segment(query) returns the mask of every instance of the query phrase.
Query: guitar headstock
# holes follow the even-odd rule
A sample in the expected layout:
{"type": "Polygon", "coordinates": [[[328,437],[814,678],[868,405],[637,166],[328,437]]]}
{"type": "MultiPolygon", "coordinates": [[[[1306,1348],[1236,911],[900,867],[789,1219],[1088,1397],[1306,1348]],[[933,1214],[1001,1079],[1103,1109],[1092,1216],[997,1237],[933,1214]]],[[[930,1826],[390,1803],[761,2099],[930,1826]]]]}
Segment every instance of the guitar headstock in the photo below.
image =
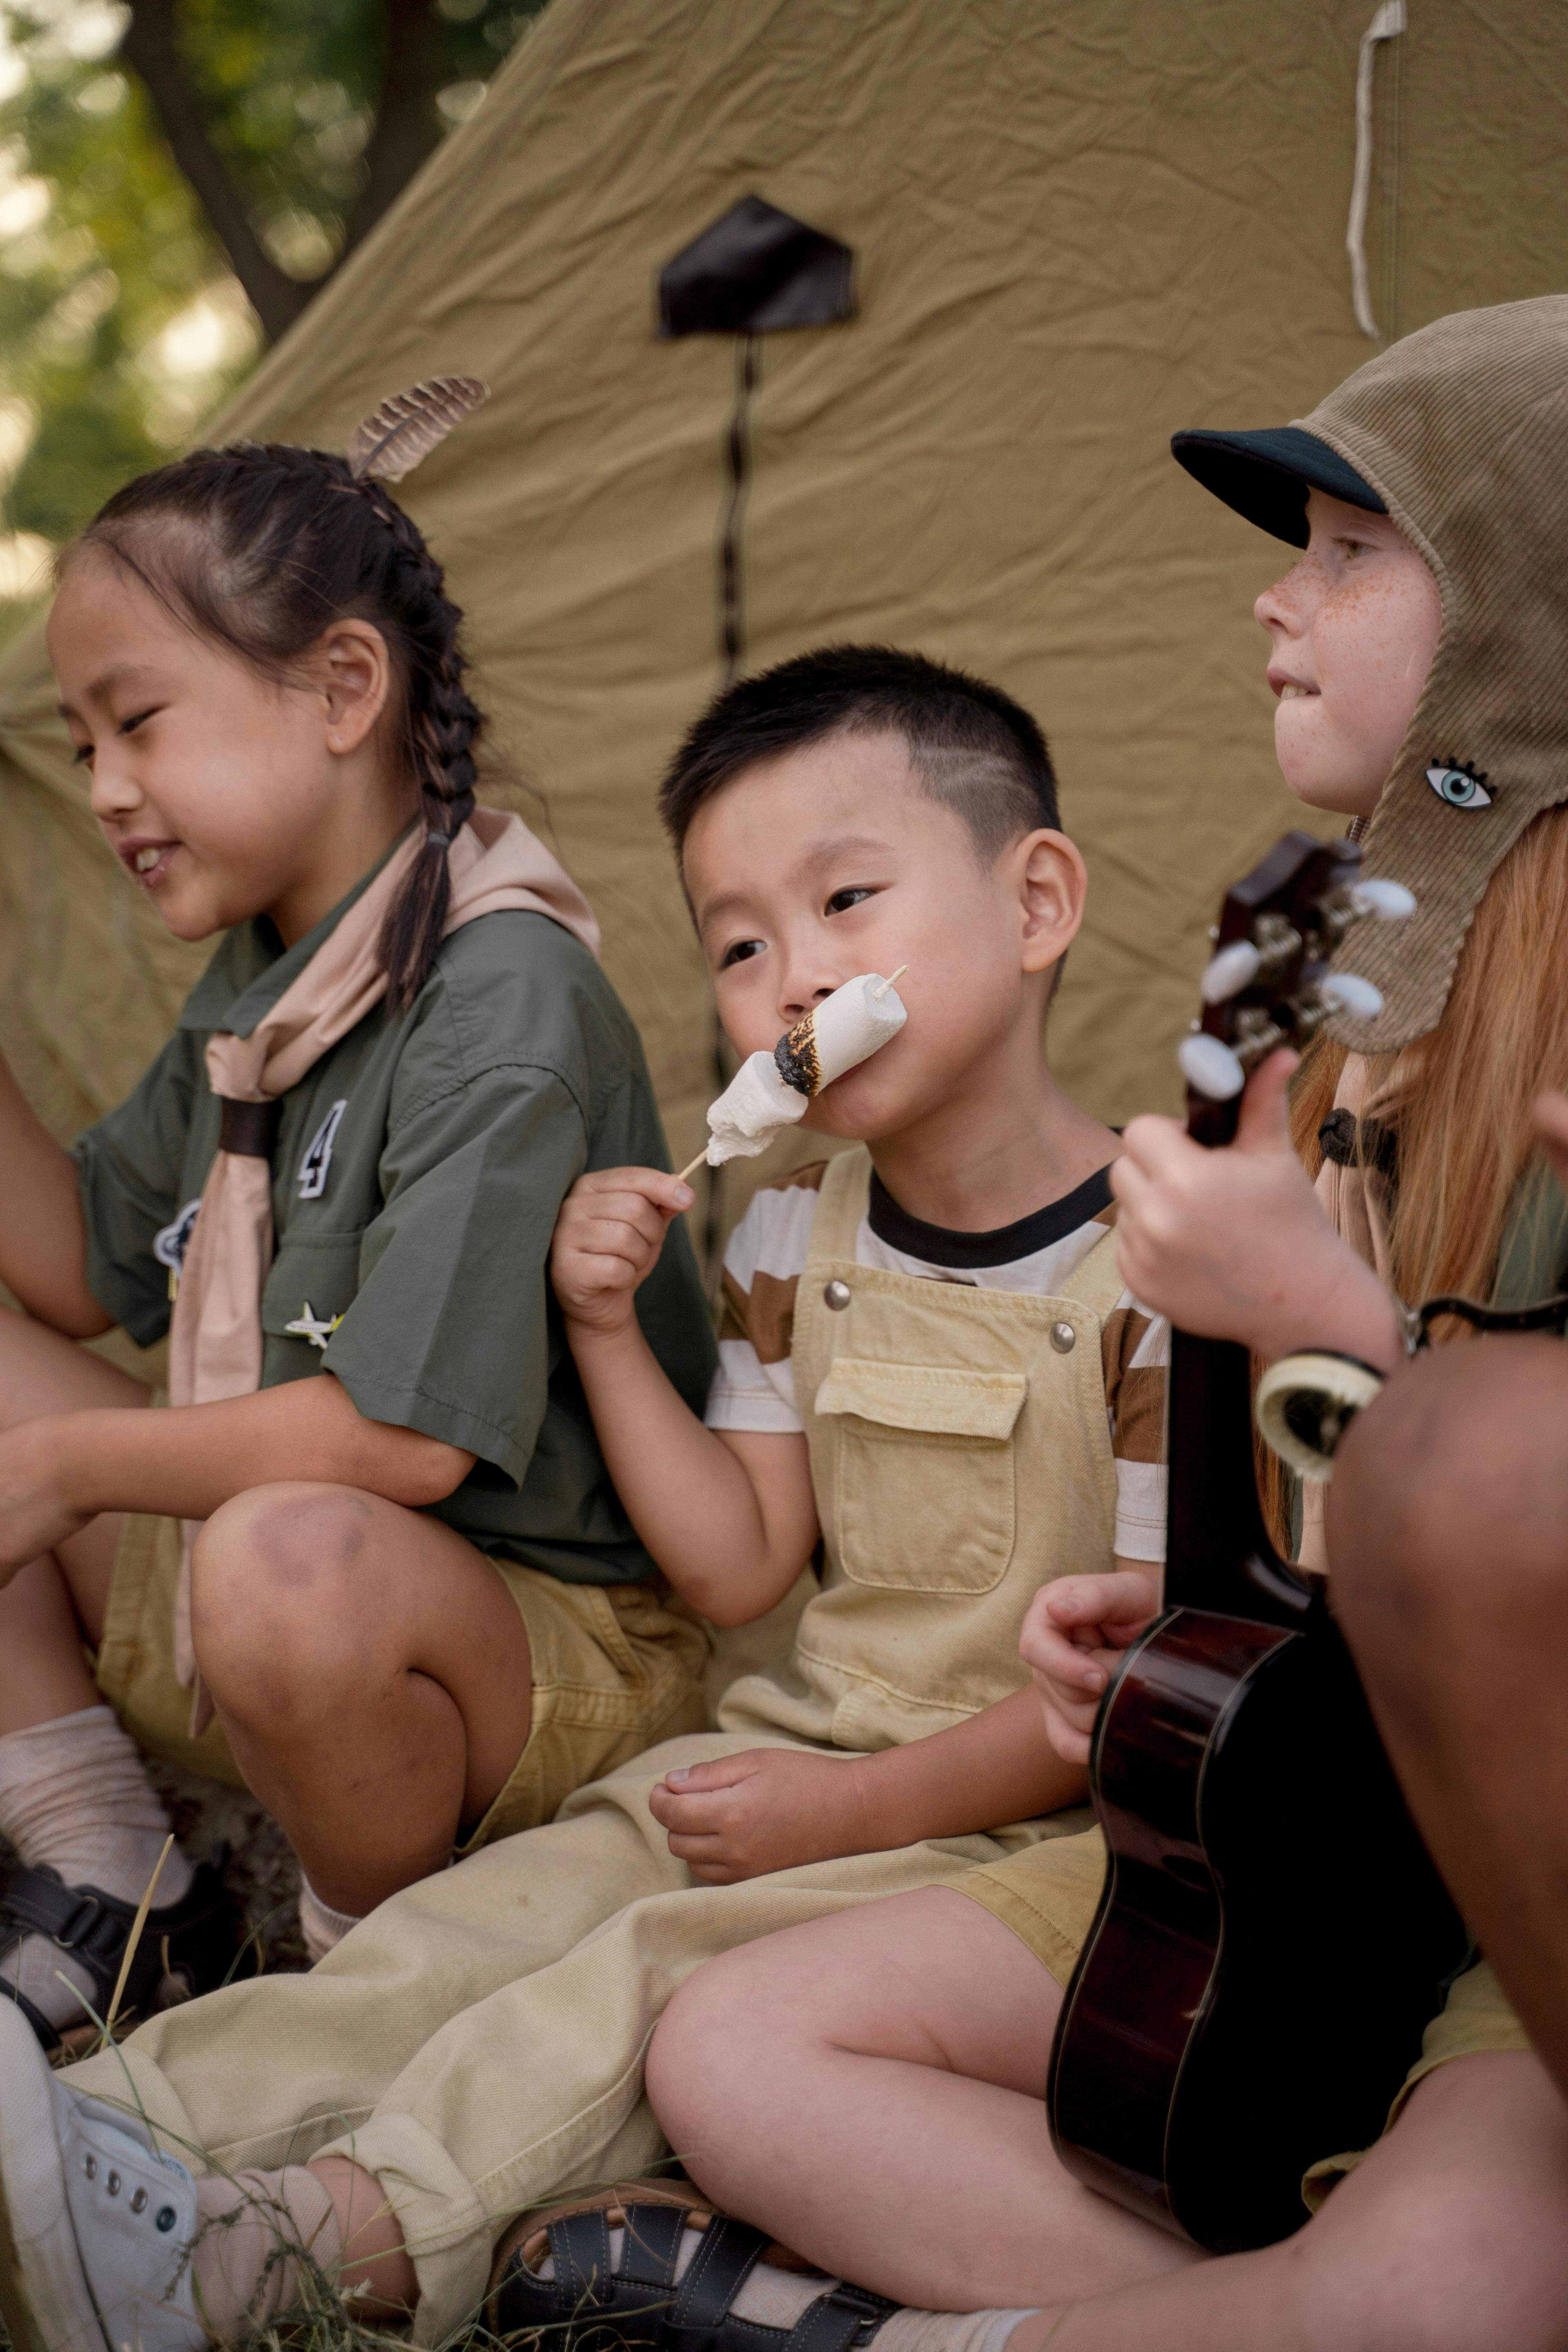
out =
{"type": "Polygon", "coordinates": [[[1226,1144],[1236,1133],[1242,1089],[1253,1067],[1281,1045],[1301,1048],[1335,1011],[1369,1018],[1382,1009],[1382,995],[1368,981],[1328,969],[1339,942],[1363,919],[1402,919],[1415,910],[1414,897],[1397,882],[1360,879],[1361,848],[1346,839],[1324,843],[1294,831],[1282,838],[1248,876],[1227,893],[1212,936],[1215,950],[1201,982],[1203,1008],[1177,1054],[1187,1084],[1187,1131],[1205,1145],[1226,1144]]]}

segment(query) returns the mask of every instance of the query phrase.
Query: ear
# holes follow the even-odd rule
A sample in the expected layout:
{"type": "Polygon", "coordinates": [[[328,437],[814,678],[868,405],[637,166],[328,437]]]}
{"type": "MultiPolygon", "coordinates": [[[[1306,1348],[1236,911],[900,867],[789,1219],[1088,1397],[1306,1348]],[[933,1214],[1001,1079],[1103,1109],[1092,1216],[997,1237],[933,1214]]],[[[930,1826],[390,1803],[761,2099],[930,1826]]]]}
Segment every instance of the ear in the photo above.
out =
{"type": "Polygon", "coordinates": [[[1021,918],[1020,940],[1022,968],[1026,971],[1045,971],[1059,961],[1079,931],[1089,887],[1085,863],[1075,843],[1058,831],[1039,829],[1023,837],[1009,854],[1013,861],[1021,918]]]}
{"type": "Polygon", "coordinates": [[[374,625],[354,617],[345,617],[332,624],[317,642],[313,654],[317,689],[321,695],[326,724],[325,740],[328,751],[342,756],[359,750],[373,733],[391,697],[394,681],[391,658],[384,637],[374,625]]]}

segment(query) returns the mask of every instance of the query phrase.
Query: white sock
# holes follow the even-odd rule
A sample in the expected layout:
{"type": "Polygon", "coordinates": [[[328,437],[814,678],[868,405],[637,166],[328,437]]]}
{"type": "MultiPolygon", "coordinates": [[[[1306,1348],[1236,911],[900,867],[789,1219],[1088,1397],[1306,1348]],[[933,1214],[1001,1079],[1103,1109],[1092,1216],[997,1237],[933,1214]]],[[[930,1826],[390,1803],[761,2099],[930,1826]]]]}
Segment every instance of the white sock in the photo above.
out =
{"type": "MultiPolygon", "coordinates": [[[[909,2309],[896,2311],[883,2323],[873,2340],[874,2352],[1001,2352],[1016,2326],[1037,2307],[1026,2310],[990,2310],[968,2314],[947,2314],[909,2309]]],[[[790,2330],[811,2303],[843,2282],[830,2275],[783,2270],[759,2262],[736,2294],[732,2306],[735,2316],[759,2326],[790,2330]]],[[[683,2276],[702,2241],[703,2232],[690,2225],[684,2230],[674,2269],[678,2282],[683,2276]]],[[[625,2235],[624,2226],[610,2231],[611,2271],[619,2271],[625,2235]]],[[[537,2275],[547,2280],[554,2276],[553,2256],[546,2255],[537,2275]]]]}
{"type": "MultiPolygon", "coordinates": [[[[141,1903],[172,1826],[133,1744],[107,1705],[97,1706],[0,1738],[0,1829],[26,1867],[52,1866],[68,1887],[87,1885],[124,1902],[141,1903]]],[[[58,2029],[85,2021],[79,1994],[93,1998],[93,1979],[87,1970],[41,1935],[26,1937],[0,1961],[0,1976],[16,1987],[58,2029]]],[[[177,1846],[171,1849],[158,1879],[155,1904],[160,1910],[181,1901],[192,1884],[193,1867],[177,1846]]]]}
{"type": "Polygon", "coordinates": [[[301,1873],[299,1909],[301,1934],[310,1963],[314,1965],[334,1949],[352,1927],[359,1923],[359,1916],[335,1910],[322,1900],[301,1873]]]}

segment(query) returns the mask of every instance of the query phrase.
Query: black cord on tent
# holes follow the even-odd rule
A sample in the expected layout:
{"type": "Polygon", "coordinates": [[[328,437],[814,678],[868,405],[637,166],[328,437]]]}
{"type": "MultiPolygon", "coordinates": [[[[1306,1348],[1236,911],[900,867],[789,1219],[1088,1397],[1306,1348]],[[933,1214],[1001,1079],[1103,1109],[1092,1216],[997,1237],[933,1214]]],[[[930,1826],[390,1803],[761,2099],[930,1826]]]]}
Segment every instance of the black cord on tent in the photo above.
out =
{"type": "MultiPolygon", "coordinates": [[[[729,494],[721,513],[717,558],[718,644],[726,687],[742,673],[746,651],[745,572],[742,525],[753,467],[750,411],[761,377],[761,337],[770,331],[838,324],[855,317],[854,253],[846,244],[794,218],[753,194],[742,198],[670,260],[658,278],[658,335],[672,340],[700,333],[736,336],[734,400],[723,446],[729,494]]],[[[717,1287],[721,1223],[721,1171],[710,1171],[703,1228],[703,1255],[712,1284],[717,1287]]],[[[716,1094],[728,1083],[724,1040],[714,1020],[713,1074],[716,1094]]]]}
{"type": "Polygon", "coordinates": [[[720,645],[726,687],[739,675],[744,646],[744,604],[740,531],[751,467],[749,409],[761,373],[760,338],[751,331],[736,340],[736,397],[726,439],[731,493],[723,523],[719,557],[720,645]]]}

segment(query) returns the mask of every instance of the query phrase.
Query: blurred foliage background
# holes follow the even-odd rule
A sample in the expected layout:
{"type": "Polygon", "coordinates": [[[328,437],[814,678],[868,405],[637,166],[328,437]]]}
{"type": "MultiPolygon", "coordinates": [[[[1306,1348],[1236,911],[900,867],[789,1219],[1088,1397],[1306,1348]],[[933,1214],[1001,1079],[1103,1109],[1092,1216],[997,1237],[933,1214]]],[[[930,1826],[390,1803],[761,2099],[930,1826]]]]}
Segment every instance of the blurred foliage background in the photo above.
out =
{"type": "Polygon", "coordinates": [[[487,80],[545,0],[0,0],[0,640],[12,635],[46,599],[50,557],[121,481],[182,446],[371,226],[440,137],[482,104],[487,80]]]}

